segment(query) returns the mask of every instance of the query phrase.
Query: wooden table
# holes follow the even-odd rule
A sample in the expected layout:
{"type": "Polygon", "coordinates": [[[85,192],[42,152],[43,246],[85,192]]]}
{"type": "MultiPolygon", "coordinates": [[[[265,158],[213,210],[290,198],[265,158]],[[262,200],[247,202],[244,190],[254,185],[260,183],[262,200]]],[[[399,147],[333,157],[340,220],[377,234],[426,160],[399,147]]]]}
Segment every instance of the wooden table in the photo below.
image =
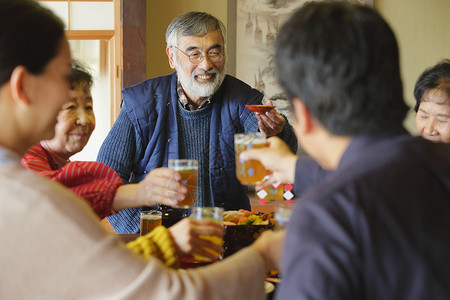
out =
{"type": "MultiPolygon", "coordinates": [[[[261,212],[266,213],[274,212],[275,208],[275,206],[279,204],[281,202],[270,201],[265,204],[261,204],[257,202],[258,198],[255,193],[255,191],[251,190],[248,194],[251,206],[251,211],[255,213],[261,212]]],[[[101,220],[101,222],[102,226],[109,232],[115,233],[114,230],[106,218],[105,218],[101,220]]],[[[124,235],[123,239],[127,239],[130,238],[128,235],[124,235]]],[[[138,234],[134,239],[137,238],[138,234]]]]}

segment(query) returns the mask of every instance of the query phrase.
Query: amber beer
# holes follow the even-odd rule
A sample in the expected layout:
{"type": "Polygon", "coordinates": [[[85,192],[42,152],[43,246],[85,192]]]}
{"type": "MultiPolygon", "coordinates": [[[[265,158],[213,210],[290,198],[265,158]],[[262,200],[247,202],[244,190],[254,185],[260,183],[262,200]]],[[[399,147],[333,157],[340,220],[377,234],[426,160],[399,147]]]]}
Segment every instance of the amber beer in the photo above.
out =
{"type": "Polygon", "coordinates": [[[257,160],[242,161],[239,157],[242,152],[248,149],[255,148],[261,148],[266,147],[266,138],[264,134],[259,132],[253,132],[249,133],[239,133],[234,135],[236,162],[236,174],[237,178],[241,183],[243,185],[253,185],[261,183],[263,179],[267,174],[265,167],[257,160]]]}
{"type": "Polygon", "coordinates": [[[162,225],[162,215],[161,211],[153,210],[149,211],[142,211],[140,215],[140,236],[145,235],[150,232],[156,227],[160,225],[162,225]]]}
{"type": "Polygon", "coordinates": [[[180,174],[181,178],[181,182],[187,187],[188,191],[184,199],[178,203],[177,207],[182,208],[188,208],[192,207],[195,203],[197,199],[197,191],[198,169],[198,161],[189,159],[170,159],[168,163],[169,168],[176,171],[180,174]]]}
{"type": "MultiPolygon", "coordinates": [[[[219,223],[223,221],[223,215],[224,209],[221,207],[193,207],[191,217],[198,220],[204,219],[202,220],[213,220],[219,223]]],[[[210,241],[218,245],[223,245],[223,238],[221,237],[210,235],[199,235],[200,240],[201,239],[210,241]]],[[[202,261],[211,261],[211,259],[198,254],[194,253],[193,256],[195,260],[202,261]]],[[[203,247],[203,251],[204,250],[211,253],[219,259],[220,254],[209,248],[203,247]]]]}

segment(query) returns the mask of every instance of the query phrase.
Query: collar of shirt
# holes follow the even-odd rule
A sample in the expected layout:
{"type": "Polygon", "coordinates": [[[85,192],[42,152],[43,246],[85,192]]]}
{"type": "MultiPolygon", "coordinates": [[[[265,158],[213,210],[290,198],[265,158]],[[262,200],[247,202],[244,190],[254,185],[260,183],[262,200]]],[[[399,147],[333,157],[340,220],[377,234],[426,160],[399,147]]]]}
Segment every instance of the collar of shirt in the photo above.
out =
{"type": "Polygon", "coordinates": [[[183,89],[179,80],[177,80],[177,92],[179,99],[180,102],[184,109],[188,110],[189,111],[193,111],[205,107],[211,103],[211,97],[206,98],[206,101],[201,104],[198,108],[195,108],[188,100],[183,89]]]}
{"type": "Polygon", "coordinates": [[[55,170],[61,169],[63,167],[71,161],[68,159],[66,159],[57,154],[53,151],[51,149],[48,145],[46,141],[41,141],[40,143],[43,149],[48,153],[49,159],[49,163],[52,169],[55,170]]]}

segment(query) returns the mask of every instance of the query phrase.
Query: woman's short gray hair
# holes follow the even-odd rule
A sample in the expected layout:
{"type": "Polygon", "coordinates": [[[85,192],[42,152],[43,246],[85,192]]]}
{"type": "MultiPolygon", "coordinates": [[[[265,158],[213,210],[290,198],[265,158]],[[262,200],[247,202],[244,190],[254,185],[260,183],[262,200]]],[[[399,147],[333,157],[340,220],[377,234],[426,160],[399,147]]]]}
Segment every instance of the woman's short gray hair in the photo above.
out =
{"type": "Polygon", "coordinates": [[[178,38],[181,36],[186,36],[203,37],[208,33],[216,30],[220,30],[222,35],[224,44],[225,44],[226,29],[223,23],[219,20],[213,16],[209,14],[204,12],[192,11],[179,16],[174,19],[169,25],[166,32],[166,39],[167,47],[178,46],[178,38]]]}

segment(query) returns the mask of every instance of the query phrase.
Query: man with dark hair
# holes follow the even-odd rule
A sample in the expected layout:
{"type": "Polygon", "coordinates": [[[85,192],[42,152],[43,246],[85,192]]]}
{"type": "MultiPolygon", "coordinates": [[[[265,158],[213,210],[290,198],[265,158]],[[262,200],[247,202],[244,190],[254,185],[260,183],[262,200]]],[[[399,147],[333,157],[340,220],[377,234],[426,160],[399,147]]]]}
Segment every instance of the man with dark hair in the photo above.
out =
{"type": "MultiPolygon", "coordinates": [[[[282,270],[283,280],[277,291],[277,299],[396,299],[450,299],[450,153],[446,144],[436,144],[408,134],[402,125],[407,109],[403,99],[396,39],[388,25],[373,9],[345,2],[307,2],[281,28],[276,44],[276,64],[281,84],[292,101],[295,117],[293,123],[303,148],[323,167],[334,171],[305,192],[293,211],[285,240],[282,270]]],[[[286,145],[276,137],[271,137],[268,149],[252,149],[241,154],[241,159],[260,159],[277,180],[297,182],[300,166],[296,156],[288,153],[286,145]]]]}
{"type": "MultiPolygon", "coordinates": [[[[291,127],[285,118],[274,110],[265,114],[256,115],[244,107],[249,104],[261,104],[262,94],[236,78],[225,74],[225,27],[217,18],[203,12],[189,12],[175,18],[168,27],[166,34],[167,50],[170,67],[176,70],[174,74],[153,78],[123,90],[123,107],[115,123],[100,149],[98,161],[103,162],[116,171],[125,182],[139,182],[154,168],[167,166],[168,159],[175,158],[195,159],[199,161],[197,200],[195,206],[220,206],[227,210],[250,209],[247,188],[241,185],[235,175],[234,133],[260,131],[269,136],[277,135],[288,143],[293,152],[297,152],[297,141],[291,127]]],[[[135,233],[139,231],[139,209],[127,209],[107,218],[117,233],[135,233]]]]}

